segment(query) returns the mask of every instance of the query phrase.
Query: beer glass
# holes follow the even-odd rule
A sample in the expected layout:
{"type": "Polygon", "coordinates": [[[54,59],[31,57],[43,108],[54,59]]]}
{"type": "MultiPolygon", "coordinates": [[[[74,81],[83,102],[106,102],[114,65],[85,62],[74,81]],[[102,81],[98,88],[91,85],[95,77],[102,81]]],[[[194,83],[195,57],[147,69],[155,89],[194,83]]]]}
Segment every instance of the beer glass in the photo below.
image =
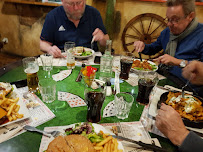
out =
{"type": "Polygon", "coordinates": [[[37,58],[35,57],[25,57],[27,58],[22,59],[24,70],[24,71],[27,75],[27,85],[30,92],[36,92],[38,89],[38,80],[39,82],[37,72],[39,71],[39,67],[38,65],[37,58]]]}
{"type": "Polygon", "coordinates": [[[75,67],[75,55],[74,57],[75,43],[73,42],[65,42],[64,49],[65,53],[66,51],[67,56],[66,60],[67,58],[67,69],[74,69],[75,67]]]}

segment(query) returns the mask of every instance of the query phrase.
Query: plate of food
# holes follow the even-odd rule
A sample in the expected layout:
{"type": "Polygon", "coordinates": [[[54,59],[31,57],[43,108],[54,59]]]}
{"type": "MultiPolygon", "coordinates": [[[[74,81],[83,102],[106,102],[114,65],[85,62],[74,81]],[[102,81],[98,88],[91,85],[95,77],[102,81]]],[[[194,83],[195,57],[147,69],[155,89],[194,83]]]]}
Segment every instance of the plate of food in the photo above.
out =
{"type": "Polygon", "coordinates": [[[94,50],[92,50],[92,49],[80,46],[77,47],[76,46],[73,53],[76,58],[83,59],[87,58],[93,55],[94,54],[94,50]]]}
{"type": "Polygon", "coordinates": [[[0,82],[0,127],[16,122],[26,119],[30,117],[30,115],[29,111],[26,106],[23,102],[22,97],[19,93],[15,85],[11,85],[10,83],[0,82]]]}
{"type": "Polygon", "coordinates": [[[107,148],[107,146],[115,147],[115,149],[119,152],[124,151],[124,149],[122,143],[118,141],[110,135],[113,135],[113,133],[107,130],[102,126],[98,124],[86,122],[84,123],[79,123],[66,126],[48,127],[45,128],[46,131],[57,130],[62,132],[63,134],[59,136],[54,138],[55,137],[48,138],[50,137],[43,136],[40,147],[39,152],[47,151],[47,152],[51,151],[55,151],[57,149],[61,149],[61,151],[71,151],[70,148],[74,151],[92,152],[96,152],[98,150],[102,150],[106,148],[107,148]]]}
{"type": "Polygon", "coordinates": [[[183,99],[181,92],[174,92],[170,91],[162,94],[159,101],[158,100],[157,109],[159,109],[162,102],[173,107],[181,116],[185,125],[189,127],[199,128],[203,128],[203,107],[202,103],[203,99],[197,96],[185,93],[185,97],[183,99]]]}
{"type": "Polygon", "coordinates": [[[147,60],[143,59],[142,63],[140,60],[141,59],[134,59],[132,66],[131,70],[132,68],[132,70],[137,72],[140,71],[155,71],[159,68],[158,67],[154,62],[147,60]]]}

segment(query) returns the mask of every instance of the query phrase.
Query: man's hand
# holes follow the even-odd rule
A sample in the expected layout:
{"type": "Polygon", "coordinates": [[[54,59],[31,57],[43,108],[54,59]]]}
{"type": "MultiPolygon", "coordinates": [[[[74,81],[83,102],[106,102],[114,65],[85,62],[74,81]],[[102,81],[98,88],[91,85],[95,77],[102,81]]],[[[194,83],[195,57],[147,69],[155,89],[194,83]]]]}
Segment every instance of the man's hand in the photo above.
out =
{"type": "Polygon", "coordinates": [[[189,133],[189,132],[186,128],[181,118],[181,117],[178,112],[177,112],[170,106],[166,105],[162,103],[161,107],[158,111],[158,113],[156,117],[156,121],[155,123],[157,127],[164,135],[170,139],[173,144],[180,146],[186,137],[189,133]]]}
{"type": "Polygon", "coordinates": [[[168,65],[172,65],[179,66],[179,65],[182,60],[178,59],[167,54],[165,54],[153,60],[154,61],[159,63],[160,65],[160,63],[168,65]]]}
{"type": "Polygon", "coordinates": [[[47,41],[41,40],[40,41],[40,47],[41,51],[45,52],[46,53],[53,55],[53,57],[58,58],[56,57],[60,58],[64,58],[64,57],[61,53],[61,51],[58,47],[54,45],[54,46],[51,45],[53,44],[47,41]]]}
{"type": "Polygon", "coordinates": [[[93,33],[92,33],[94,41],[97,41],[101,44],[99,45],[105,46],[106,44],[106,40],[110,39],[109,38],[108,34],[106,34],[106,35],[102,32],[103,31],[98,28],[97,27],[93,33]]]}
{"type": "Polygon", "coordinates": [[[203,85],[203,63],[199,61],[194,61],[190,62],[184,69],[183,67],[182,73],[183,77],[187,79],[190,79],[192,76],[192,80],[191,78],[190,82],[197,85],[203,85]]]}
{"type": "Polygon", "coordinates": [[[54,55],[52,56],[56,58],[60,58],[64,57],[61,53],[61,51],[58,47],[54,45],[55,46],[50,46],[47,53],[52,54],[50,55],[54,55]]]}
{"type": "Polygon", "coordinates": [[[135,41],[134,44],[135,50],[138,52],[142,52],[144,50],[145,46],[144,42],[140,41],[135,41]]]}

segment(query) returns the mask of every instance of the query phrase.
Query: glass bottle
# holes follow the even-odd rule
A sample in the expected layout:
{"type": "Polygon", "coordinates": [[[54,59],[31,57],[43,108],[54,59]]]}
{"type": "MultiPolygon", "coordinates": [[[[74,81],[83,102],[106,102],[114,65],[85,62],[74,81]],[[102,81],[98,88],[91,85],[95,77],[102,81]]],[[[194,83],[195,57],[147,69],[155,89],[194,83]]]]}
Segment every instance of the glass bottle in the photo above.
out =
{"type": "Polygon", "coordinates": [[[105,54],[103,54],[102,58],[101,56],[100,69],[100,75],[99,79],[106,82],[109,81],[110,81],[112,73],[112,64],[113,56],[111,55],[112,41],[113,40],[107,40],[106,43],[106,47],[105,54]]]}

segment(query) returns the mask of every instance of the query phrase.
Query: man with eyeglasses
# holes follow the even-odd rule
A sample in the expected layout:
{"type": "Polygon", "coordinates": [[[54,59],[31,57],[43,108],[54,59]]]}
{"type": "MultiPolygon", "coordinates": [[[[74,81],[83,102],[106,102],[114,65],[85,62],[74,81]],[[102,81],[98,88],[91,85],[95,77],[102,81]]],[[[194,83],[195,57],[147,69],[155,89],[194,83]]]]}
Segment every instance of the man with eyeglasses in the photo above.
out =
{"type": "MultiPolygon", "coordinates": [[[[195,4],[194,0],[167,0],[166,5],[167,3],[167,10],[166,14],[168,23],[167,22],[168,27],[161,32],[161,34],[155,42],[151,44],[145,44],[141,41],[135,41],[134,46],[137,52],[141,52],[144,54],[153,55],[162,50],[163,49],[165,54],[153,60],[159,63],[169,66],[166,68],[171,73],[180,78],[181,80],[186,81],[181,74],[181,69],[187,65],[189,61],[194,60],[198,60],[203,61],[203,25],[197,22],[195,12],[195,4]]],[[[199,95],[203,96],[202,88],[198,88],[195,86],[191,86],[194,87],[199,95]]]]}
{"type": "Polygon", "coordinates": [[[55,57],[63,57],[60,50],[63,50],[65,42],[70,41],[75,42],[77,46],[82,46],[90,48],[92,39],[94,40],[93,50],[98,51],[97,41],[102,46],[106,46],[106,41],[109,37],[104,26],[101,16],[98,10],[92,6],[86,5],[86,0],[61,0],[62,5],[54,9],[48,13],[45,20],[40,38],[40,49],[44,52],[51,54],[55,57]]]}

